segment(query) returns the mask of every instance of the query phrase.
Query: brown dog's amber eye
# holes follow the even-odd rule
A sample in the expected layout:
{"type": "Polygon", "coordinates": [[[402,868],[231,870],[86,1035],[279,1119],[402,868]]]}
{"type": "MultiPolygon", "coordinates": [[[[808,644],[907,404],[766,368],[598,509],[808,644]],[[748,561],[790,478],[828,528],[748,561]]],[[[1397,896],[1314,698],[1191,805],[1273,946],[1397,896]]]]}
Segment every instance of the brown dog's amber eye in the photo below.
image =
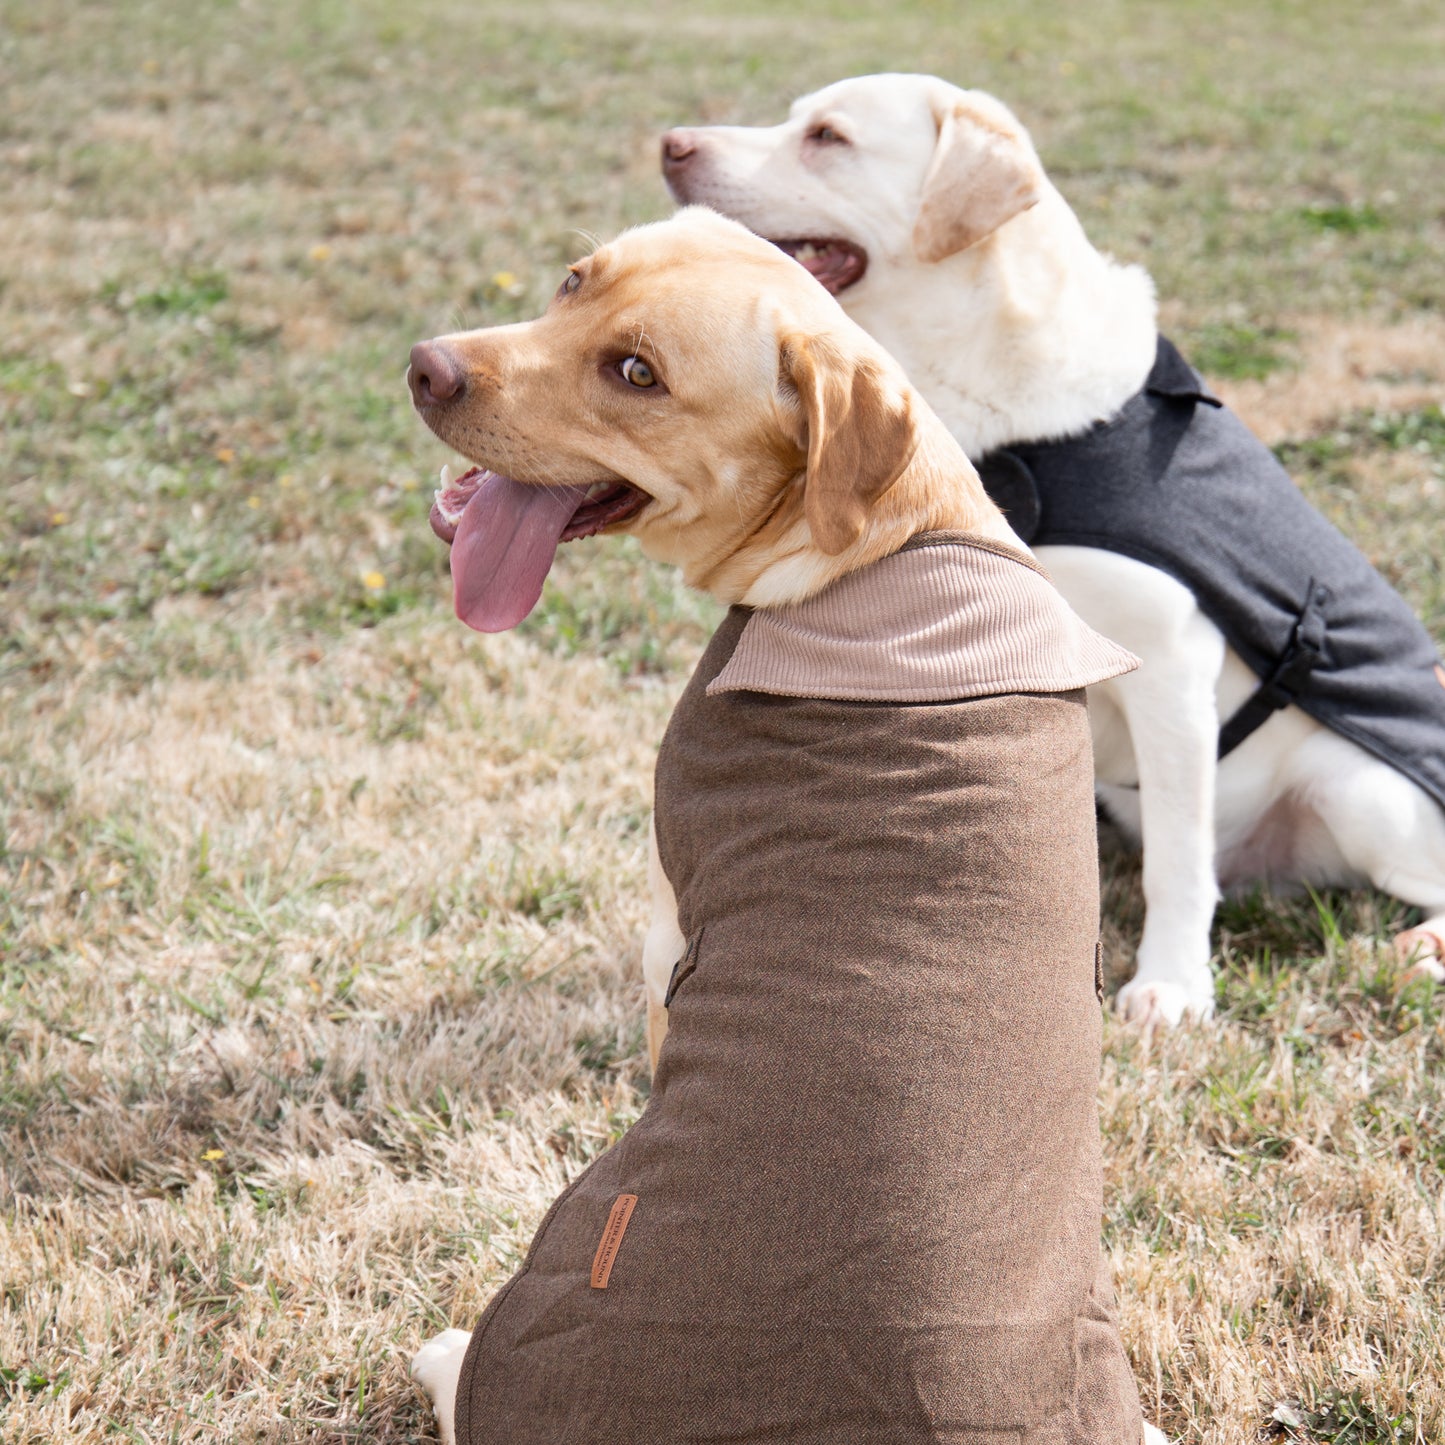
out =
{"type": "Polygon", "coordinates": [[[578,272],[570,271],[562,284],[561,290],[566,293],[570,293],[575,291],[580,286],[582,278],[578,272]]]}
{"type": "Polygon", "coordinates": [[[639,388],[649,388],[656,384],[656,378],[651,368],[639,358],[635,356],[626,359],[619,364],[621,375],[632,385],[639,388]]]}

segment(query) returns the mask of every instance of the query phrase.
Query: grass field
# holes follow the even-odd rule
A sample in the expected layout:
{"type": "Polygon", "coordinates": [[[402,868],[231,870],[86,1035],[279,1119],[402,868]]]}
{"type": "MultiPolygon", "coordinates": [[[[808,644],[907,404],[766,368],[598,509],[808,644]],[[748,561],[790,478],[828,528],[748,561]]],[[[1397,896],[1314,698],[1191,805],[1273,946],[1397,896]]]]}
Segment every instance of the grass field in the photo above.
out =
{"type": "MultiPolygon", "coordinates": [[[[893,3],[650,4],[645,10],[549,1],[0,3],[0,1436],[6,1443],[432,1439],[404,1361],[443,1324],[471,1326],[562,1184],[637,1117],[647,1093],[638,955],[652,750],[715,613],[617,541],[569,548],[538,611],[516,634],[483,640],[451,619],[444,552],[425,526],[431,482],[446,453],[410,415],[401,377],[411,340],[536,310],[587,235],[667,213],[654,138],[670,122],[777,119],[792,94],[848,72],[923,68],[994,90],[1016,106],[1095,239],[1154,271],[1169,327],[1445,638],[1440,514],[1445,492],[1445,14],[1436,3],[893,3]]],[[[1147,1411],[1182,1441],[1439,1445],[1445,1427],[1445,992],[1401,983],[1385,940],[1410,914],[1365,893],[1229,902],[1218,917],[1219,1023],[1149,1041],[1109,1020],[1103,1083],[1109,1248],[1147,1411]]],[[[1135,866],[1114,854],[1105,877],[1112,969],[1126,975],[1141,909],[1135,866]]]]}

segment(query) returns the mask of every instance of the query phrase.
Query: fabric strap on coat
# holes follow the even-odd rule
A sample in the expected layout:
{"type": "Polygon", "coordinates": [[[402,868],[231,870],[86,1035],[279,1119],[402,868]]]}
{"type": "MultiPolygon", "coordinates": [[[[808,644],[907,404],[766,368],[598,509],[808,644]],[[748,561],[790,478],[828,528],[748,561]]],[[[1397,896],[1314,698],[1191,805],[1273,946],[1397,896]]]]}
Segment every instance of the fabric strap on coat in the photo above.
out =
{"type": "Polygon", "coordinates": [[[1221,727],[1217,755],[1221,759],[1228,755],[1275,713],[1294,702],[1306,678],[1320,660],[1324,647],[1326,623],[1323,609],[1329,598],[1329,591],[1311,579],[1307,600],[1287,646],[1275,666],[1256,690],[1221,727]]]}
{"type": "MultiPolygon", "coordinates": [[[[1323,650],[1326,625],[1323,609],[1330,593],[1312,578],[1299,616],[1288,643],[1255,691],[1220,728],[1217,756],[1220,760],[1236,749],[1274,714],[1294,702],[1304,681],[1320,659],[1323,650]]],[[[1041,522],[1042,509],[1039,488],[1031,468],[1023,458],[1007,448],[999,448],[982,459],[977,468],[987,491],[1025,541],[1035,538],[1041,522]]],[[[1216,406],[1220,403],[1205,392],[1192,392],[1188,398],[1216,406]]],[[[1173,394],[1149,387],[1152,395],[1173,394]]]]}

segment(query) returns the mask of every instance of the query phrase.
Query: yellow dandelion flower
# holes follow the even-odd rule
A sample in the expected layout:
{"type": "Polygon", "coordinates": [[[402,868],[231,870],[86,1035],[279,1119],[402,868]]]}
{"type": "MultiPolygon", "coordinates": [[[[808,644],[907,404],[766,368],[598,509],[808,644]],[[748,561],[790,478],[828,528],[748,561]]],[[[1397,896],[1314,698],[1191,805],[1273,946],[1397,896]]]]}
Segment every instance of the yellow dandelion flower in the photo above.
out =
{"type": "Polygon", "coordinates": [[[234,449],[229,447],[220,447],[215,450],[214,454],[215,458],[223,464],[228,465],[234,461],[236,455],[234,449]]]}
{"type": "Polygon", "coordinates": [[[517,277],[510,271],[503,270],[494,273],[491,279],[493,285],[503,290],[507,290],[517,285],[517,277]]]}
{"type": "Polygon", "coordinates": [[[386,585],[384,576],[381,572],[373,570],[364,574],[362,578],[363,585],[370,591],[378,591],[383,589],[386,585]]]}
{"type": "Polygon", "coordinates": [[[215,1162],[225,1157],[225,1150],[217,1148],[213,1148],[203,1152],[201,1156],[202,1160],[208,1162],[215,1162]]]}
{"type": "Polygon", "coordinates": [[[61,510],[54,510],[50,515],[49,522],[52,527],[59,527],[64,525],[69,521],[69,517],[67,513],[61,510]]]}
{"type": "Polygon", "coordinates": [[[252,495],[247,498],[247,506],[254,510],[259,509],[262,505],[259,497],[252,495]]]}
{"type": "Polygon", "coordinates": [[[324,243],[318,243],[311,248],[309,254],[310,259],[315,262],[326,262],[332,254],[330,246],[324,243]]]}

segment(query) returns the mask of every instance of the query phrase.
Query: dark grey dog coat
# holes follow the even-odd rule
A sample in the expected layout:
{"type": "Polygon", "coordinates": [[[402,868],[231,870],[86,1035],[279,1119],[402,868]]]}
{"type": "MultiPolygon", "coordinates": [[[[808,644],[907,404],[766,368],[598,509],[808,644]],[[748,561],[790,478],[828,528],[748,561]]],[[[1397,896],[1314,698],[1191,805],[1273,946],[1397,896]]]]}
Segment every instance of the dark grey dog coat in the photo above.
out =
{"type": "Polygon", "coordinates": [[[1218,401],[1165,337],[1159,337],[1156,361],[1144,387],[1113,418],[1072,439],[996,450],[979,464],[984,483],[1020,537],[1034,545],[1081,545],[1114,551],[1158,567],[1191,588],[1201,608],[1262,682],[1257,692],[1221,730],[1221,757],[1281,707],[1292,703],[1414,780],[1445,807],[1445,674],[1437,647],[1413,612],[1357,548],[1311,506],[1267,447],[1218,401]]]}

